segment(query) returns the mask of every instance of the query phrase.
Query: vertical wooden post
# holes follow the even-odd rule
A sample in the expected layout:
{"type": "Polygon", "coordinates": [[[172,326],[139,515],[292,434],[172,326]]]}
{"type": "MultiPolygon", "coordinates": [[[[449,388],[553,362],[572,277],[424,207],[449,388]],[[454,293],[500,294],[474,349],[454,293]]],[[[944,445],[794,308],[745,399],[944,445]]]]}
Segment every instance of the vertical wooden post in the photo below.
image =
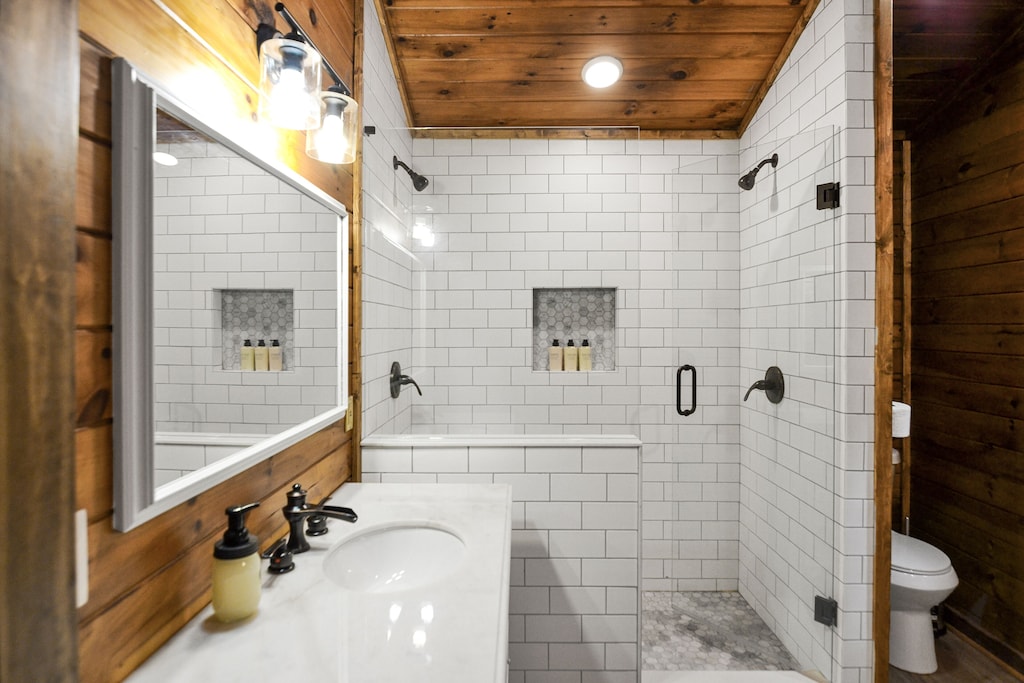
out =
{"type": "Polygon", "coordinates": [[[0,527],[5,535],[0,547],[0,681],[72,681],[77,679],[77,617],[74,595],[74,419],[75,197],[78,115],[78,82],[77,3],[70,0],[17,1],[0,3],[0,40],[9,47],[0,79],[0,211],[5,225],[0,231],[0,317],[8,356],[0,365],[0,527]]]}
{"type": "MultiPolygon", "coordinates": [[[[351,435],[352,469],[352,481],[362,482],[361,434],[362,430],[362,372],[361,355],[362,309],[361,302],[363,206],[362,197],[363,159],[363,128],[360,120],[356,163],[353,168],[352,219],[350,227],[350,244],[351,254],[349,275],[351,279],[350,326],[350,355],[351,371],[349,379],[349,391],[353,399],[349,409],[353,411],[353,429],[351,435]]],[[[354,96],[359,103],[364,101],[364,80],[363,59],[365,32],[365,20],[362,0],[354,2],[354,20],[355,34],[353,44],[354,62],[353,66],[354,96]]]]}
{"type": "Polygon", "coordinates": [[[874,377],[874,487],[875,509],[875,552],[873,566],[873,610],[874,680],[878,683],[888,682],[892,491],[893,486],[891,416],[893,356],[893,267],[894,263],[893,234],[893,200],[892,59],[892,0],[874,0],[874,44],[875,200],[875,234],[876,244],[875,275],[875,303],[876,339],[874,377]]]}

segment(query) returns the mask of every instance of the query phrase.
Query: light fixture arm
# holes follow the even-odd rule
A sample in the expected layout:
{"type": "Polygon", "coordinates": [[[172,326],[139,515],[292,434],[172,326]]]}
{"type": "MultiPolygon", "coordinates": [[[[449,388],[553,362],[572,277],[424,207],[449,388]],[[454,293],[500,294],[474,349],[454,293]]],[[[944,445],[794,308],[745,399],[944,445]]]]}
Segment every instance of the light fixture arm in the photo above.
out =
{"type": "MultiPolygon", "coordinates": [[[[351,89],[346,84],[306,32],[299,25],[283,3],[279,2],[274,6],[276,10],[288,24],[292,32],[289,37],[305,43],[321,56],[321,64],[336,85],[329,87],[333,91],[338,92],[349,97],[353,96],[351,89]]],[[[256,34],[257,52],[259,52],[260,46],[267,40],[281,35],[274,26],[262,23],[257,27],[256,34]]]]}

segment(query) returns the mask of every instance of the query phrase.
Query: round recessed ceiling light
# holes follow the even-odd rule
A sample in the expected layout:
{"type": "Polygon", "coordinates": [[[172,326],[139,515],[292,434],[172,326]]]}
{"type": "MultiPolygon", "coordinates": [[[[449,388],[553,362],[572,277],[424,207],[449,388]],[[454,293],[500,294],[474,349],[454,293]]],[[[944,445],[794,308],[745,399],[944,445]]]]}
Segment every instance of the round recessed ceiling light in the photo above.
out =
{"type": "Polygon", "coordinates": [[[597,88],[606,88],[615,83],[621,76],[623,72],[622,62],[612,56],[599,56],[588,61],[584,66],[582,72],[582,78],[589,86],[597,88]]]}

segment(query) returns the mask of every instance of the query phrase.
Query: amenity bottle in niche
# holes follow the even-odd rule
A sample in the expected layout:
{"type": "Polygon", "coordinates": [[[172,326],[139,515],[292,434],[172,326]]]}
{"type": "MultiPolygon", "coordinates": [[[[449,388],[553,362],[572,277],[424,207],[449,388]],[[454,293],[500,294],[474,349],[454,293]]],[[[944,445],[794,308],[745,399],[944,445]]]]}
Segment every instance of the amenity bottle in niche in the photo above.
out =
{"type": "Polygon", "coordinates": [[[260,371],[265,371],[269,370],[269,350],[266,346],[264,340],[260,339],[254,351],[254,356],[255,370],[260,371]]]}
{"type": "Polygon", "coordinates": [[[215,544],[212,578],[212,603],[215,617],[224,623],[246,618],[256,613],[261,592],[260,561],[258,550],[258,538],[250,533],[245,525],[245,514],[260,504],[256,502],[245,505],[229,507],[225,512],[228,517],[228,527],[222,539],[215,544]]]}
{"type": "Polygon", "coordinates": [[[588,339],[584,339],[581,346],[578,351],[578,355],[579,371],[592,371],[592,351],[588,339]]]}
{"type": "Polygon", "coordinates": [[[563,349],[559,345],[559,340],[555,339],[549,349],[549,371],[559,371],[563,370],[563,349]]]}
{"type": "Polygon", "coordinates": [[[578,349],[575,347],[573,339],[569,339],[564,350],[563,363],[564,370],[569,371],[576,371],[579,369],[578,362],[578,349]]]}
{"type": "Polygon", "coordinates": [[[240,351],[240,369],[243,371],[252,371],[255,369],[254,360],[254,348],[252,347],[251,340],[245,339],[240,351]]]}
{"type": "Polygon", "coordinates": [[[283,364],[282,357],[282,350],[278,339],[273,339],[269,351],[269,371],[282,371],[283,364]]]}

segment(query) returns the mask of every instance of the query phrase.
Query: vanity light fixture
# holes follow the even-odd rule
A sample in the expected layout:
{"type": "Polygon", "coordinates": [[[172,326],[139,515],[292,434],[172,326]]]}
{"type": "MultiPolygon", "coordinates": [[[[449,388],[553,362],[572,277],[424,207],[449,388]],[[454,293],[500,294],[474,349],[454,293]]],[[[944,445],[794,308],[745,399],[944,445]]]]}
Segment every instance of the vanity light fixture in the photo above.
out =
{"type": "Polygon", "coordinates": [[[158,164],[165,166],[174,166],[178,164],[178,158],[171,154],[166,152],[155,151],[152,155],[153,161],[158,164]]]}
{"type": "Polygon", "coordinates": [[[623,72],[623,66],[620,60],[611,56],[599,56],[587,61],[582,70],[582,77],[585,83],[595,88],[606,88],[618,81],[623,72]]]}
{"type": "Polygon", "coordinates": [[[358,137],[358,107],[349,88],[280,1],[274,8],[289,25],[291,32],[283,37],[274,26],[261,23],[255,32],[261,64],[259,116],[279,127],[307,131],[306,152],[309,157],[331,164],[348,164],[355,160],[358,137]],[[321,66],[334,83],[321,92],[321,66]]]}

